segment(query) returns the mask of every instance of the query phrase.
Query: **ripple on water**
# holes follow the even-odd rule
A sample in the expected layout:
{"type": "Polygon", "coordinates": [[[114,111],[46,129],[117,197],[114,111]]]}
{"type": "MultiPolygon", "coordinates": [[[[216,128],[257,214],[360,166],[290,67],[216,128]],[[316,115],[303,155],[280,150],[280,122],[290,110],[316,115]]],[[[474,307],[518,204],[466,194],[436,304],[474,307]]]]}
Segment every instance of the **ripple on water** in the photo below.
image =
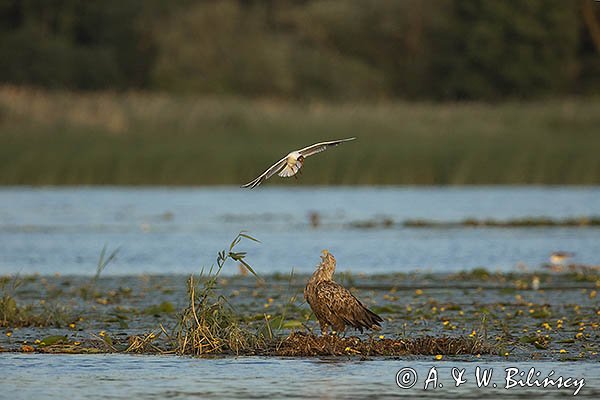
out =
{"type": "MultiPolygon", "coordinates": [[[[127,399],[134,398],[153,399],[176,398],[283,398],[385,398],[404,394],[412,397],[481,398],[482,394],[495,394],[515,398],[541,394],[540,389],[478,389],[472,379],[476,365],[494,369],[493,381],[502,387],[505,363],[483,361],[479,363],[459,361],[431,362],[404,360],[371,360],[365,361],[336,358],[308,359],[265,358],[261,357],[219,358],[202,359],[171,356],[99,355],[67,355],[11,354],[0,354],[0,368],[3,372],[0,388],[3,397],[12,399],[95,398],[127,399]],[[408,366],[414,368],[419,377],[419,383],[411,389],[400,389],[394,381],[398,369],[408,366]],[[421,384],[433,364],[437,367],[439,381],[445,384],[442,389],[424,391],[421,384]],[[458,388],[454,387],[451,378],[451,367],[466,368],[467,383],[458,388]]],[[[561,376],[585,377],[586,384],[577,397],[597,398],[600,394],[600,364],[584,362],[524,362],[517,365],[523,370],[533,367],[542,372],[541,377],[545,377],[551,369],[561,376]]],[[[553,397],[572,396],[572,389],[545,389],[544,393],[553,397]]]]}
{"type": "MultiPolygon", "coordinates": [[[[600,228],[414,228],[378,226],[374,229],[357,229],[350,226],[352,222],[386,218],[399,223],[408,219],[422,219],[438,221],[458,221],[468,218],[505,220],[517,218],[546,216],[555,219],[600,215],[600,187],[318,187],[284,188],[267,186],[254,191],[231,188],[89,188],[0,188],[0,273],[82,274],[93,275],[103,244],[112,249],[121,246],[118,259],[104,274],[186,273],[197,272],[202,265],[209,266],[215,253],[224,247],[241,230],[247,230],[263,242],[259,245],[247,244],[248,259],[262,274],[312,271],[322,248],[329,248],[337,256],[340,271],[376,273],[403,272],[417,269],[434,272],[463,270],[481,266],[505,271],[512,270],[519,261],[533,268],[547,261],[551,252],[561,250],[576,252],[576,263],[600,264],[600,228]],[[319,214],[320,227],[313,229],[310,217],[319,214]]],[[[238,272],[234,267],[224,273],[238,272]]]]}

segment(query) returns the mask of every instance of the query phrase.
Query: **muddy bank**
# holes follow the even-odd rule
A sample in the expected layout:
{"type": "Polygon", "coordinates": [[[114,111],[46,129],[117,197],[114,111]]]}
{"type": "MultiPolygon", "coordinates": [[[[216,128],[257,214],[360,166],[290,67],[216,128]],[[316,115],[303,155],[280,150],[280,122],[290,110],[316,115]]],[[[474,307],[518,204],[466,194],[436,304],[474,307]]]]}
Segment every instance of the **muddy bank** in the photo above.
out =
{"type": "MultiPolygon", "coordinates": [[[[302,290],[308,276],[271,275],[258,280],[253,277],[240,275],[218,279],[215,291],[226,300],[236,327],[261,339],[238,353],[251,354],[301,356],[334,355],[377,356],[413,356],[427,359],[457,355],[476,357],[479,353],[504,359],[599,360],[600,342],[599,334],[600,306],[597,295],[600,278],[596,272],[499,274],[481,269],[459,274],[400,274],[371,276],[342,274],[337,279],[348,287],[372,309],[384,318],[383,330],[373,335],[357,335],[349,330],[343,338],[320,338],[317,324],[302,297],[302,290]]],[[[80,276],[56,276],[0,277],[0,351],[88,353],[97,352],[171,353],[176,351],[175,329],[189,301],[185,276],[155,276],[101,277],[96,281],[80,276]]],[[[221,347],[224,354],[236,354],[230,349],[221,347]]]]}

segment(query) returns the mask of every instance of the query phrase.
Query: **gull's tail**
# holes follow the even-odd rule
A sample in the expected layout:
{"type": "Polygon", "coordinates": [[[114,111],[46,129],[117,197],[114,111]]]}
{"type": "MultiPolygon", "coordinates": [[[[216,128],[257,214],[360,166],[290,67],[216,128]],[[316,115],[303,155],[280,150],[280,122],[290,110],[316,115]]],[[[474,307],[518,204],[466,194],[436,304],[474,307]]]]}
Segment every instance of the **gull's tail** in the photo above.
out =
{"type": "Polygon", "coordinates": [[[295,175],[302,167],[302,162],[298,160],[293,164],[288,163],[285,168],[284,168],[277,174],[281,177],[290,177],[295,175]]]}

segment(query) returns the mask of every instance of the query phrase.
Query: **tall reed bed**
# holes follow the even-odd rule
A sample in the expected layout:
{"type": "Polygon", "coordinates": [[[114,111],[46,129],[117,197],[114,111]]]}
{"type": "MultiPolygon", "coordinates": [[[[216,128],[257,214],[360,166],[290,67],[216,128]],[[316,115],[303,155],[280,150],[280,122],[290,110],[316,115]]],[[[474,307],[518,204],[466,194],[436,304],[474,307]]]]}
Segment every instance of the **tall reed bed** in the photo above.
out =
{"type": "MultiPolygon", "coordinates": [[[[323,156],[309,159],[305,173],[296,184],[600,184],[600,134],[600,98],[589,98],[491,104],[481,103],[288,103],[273,99],[251,100],[236,98],[204,98],[133,92],[118,93],[108,92],[93,93],[49,92],[3,86],[0,90],[0,184],[149,184],[172,185],[237,184],[248,182],[287,151],[325,139],[357,136],[358,140],[323,156]]],[[[291,182],[276,179],[269,184],[287,184],[291,182]]]]}

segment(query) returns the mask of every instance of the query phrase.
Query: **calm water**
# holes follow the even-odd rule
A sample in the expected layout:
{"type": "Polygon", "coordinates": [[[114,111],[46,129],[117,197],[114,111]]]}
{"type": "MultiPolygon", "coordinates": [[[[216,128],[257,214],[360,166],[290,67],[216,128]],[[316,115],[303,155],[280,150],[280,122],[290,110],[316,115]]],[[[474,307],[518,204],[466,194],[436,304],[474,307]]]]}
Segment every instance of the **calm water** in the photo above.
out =
{"type": "Polygon", "coordinates": [[[455,221],[470,217],[503,219],[545,216],[555,218],[600,215],[600,188],[552,187],[466,187],[452,188],[388,187],[286,188],[266,186],[252,191],[232,187],[204,188],[0,188],[0,273],[93,274],[102,247],[106,244],[110,250],[120,246],[118,258],[104,273],[109,274],[188,273],[211,264],[217,251],[225,247],[240,230],[246,230],[263,242],[244,245],[249,261],[259,273],[310,272],[317,262],[320,249],[327,248],[336,255],[340,270],[370,273],[422,270],[429,271],[453,271],[483,266],[496,270],[512,270],[520,261],[534,268],[545,262],[552,251],[565,250],[577,253],[575,262],[600,265],[600,228],[463,229],[411,229],[398,226],[388,229],[360,229],[348,227],[352,222],[387,217],[399,223],[407,219],[422,218],[443,221],[455,221]],[[323,224],[317,229],[311,227],[308,216],[317,211],[323,224]]]}
{"type": "MultiPolygon", "coordinates": [[[[484,266],[494,269],[511,270],[521,261],[534,268],[547,261],[550,252],[562,249],[578,253],[574,261],[600,265],[600,228],[571,229],[406,229],[399,225],[389,229],[360,229],[348,227],[354,222],[386,217],[400,223],[407,219],[420,218],[452,222],[470,217],[505,219],[536,216],[559,218],[600,215],[600,188],[412,188],[274,188],[269,186],[253,191],[229,188],[0,188],[0,273],[92,274],[104,243],[111,249],[121,246],[117,261],[106,270],[105,274],[189,273],[211,263],[217,251],[225,247],[240,230],[247,230],[263,242],[244,245],[249,260],[259,273],[312,271],[321,249],[328,248],[337,256],[340,270],[371,273],[417,270],[448,271],[484,266]],[[322,225],[315,229],[308,223],[311,211],[320,214],[322,225]]],[[[411,359],[398,360],[292,359],[259,357],[199,359],[165,356],[0,354],[0,398],[20,399],[77,398],[279,398],[283,397],[352,398],[366,399],[407,395],[411,397],[479,398],[486,393],[520,399],[543,394],[529,389],[502,389],[507,363],[451,361],[435,362],[443,389],[423,391],[423,381],[434,362],[411,359]],[[396,371],[404,367],[415,368],[420,381],[413,389],[400,389],[395,382],[396,371]],[[498,389],[476,387],[473,376],[476,365],[493,369],[498,389]],[[469,381],[459,388],[452,387],[451,367],[465,368],[469,381]]],[[[515,362],[524,371],[534,366],[544,378],[552,370],[564,377],[584,378],[586,382],[578,397],[600,398],[600,364],[583,362],[515,362]]],[[[542,393],[554,397],[572,397],[573,389],[548,389],[542,393]]]]}
{"type": "MultiPolygon", "coordinates": [[[[536,396],[572,398],[575,389],[556,388],[536,389],[517,387],[504,390],[506,375],[505,369],[515,364],[495,362],[462,362],[458,361],[432,362],[404,360],[378,360],[360,361],[344,359],[291,359],[248,357],[244,358],[198,359],[165,356],[0,354],[0,368],[3,376],[0,382],[0,397],[8,399],[89,398],[131,399],[202,398],[253,398],[266,399],[287,397],[334,398],[388,398],[406,395],[412,397],[477,399],[487,394],[513,398],[529,398],[536,396]],[[396,372],[405,367],[413,368],[419,377],[412,389],[401,389],[396,384],[396,372]],[[474,377],[476,365],[494,370],[488,388],[478,388],[474,377]],[[423,390],[425,378],[434,364],[443,388],[423,390]],[[467,381],[456,389],[451,374],[452,367],[464,368],[467,381]]],[[[600,364],[580,362],[519,363],[518,369],[527,372],[532,367],[540,372],[540,381],[554,369],[554,377],[585,379],[585,384],[577,397],[600,398],[600,364]]]]}

